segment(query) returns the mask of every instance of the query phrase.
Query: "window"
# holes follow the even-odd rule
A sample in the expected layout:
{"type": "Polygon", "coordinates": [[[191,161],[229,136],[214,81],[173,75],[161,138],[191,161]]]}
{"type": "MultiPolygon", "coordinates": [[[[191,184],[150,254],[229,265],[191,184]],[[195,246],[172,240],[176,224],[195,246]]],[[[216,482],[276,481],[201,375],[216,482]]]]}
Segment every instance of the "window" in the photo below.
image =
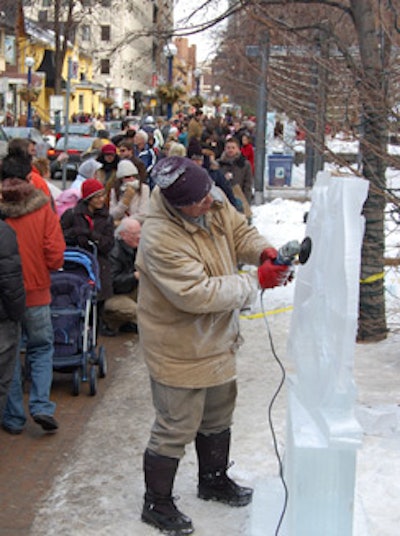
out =
{"type": "Polygon", "coordinates": [[[100,65],[101,74],[110,74],[110,60],[108,59],[102,59],[100,65]]]}
{"type": "Polygon", "coordinates": [[[108,8],[111,7],[111,0],[103,0],[101,1],[102,7],[108,8]]]}
{"type": "Polygon", "coordinates": [[[82,41],[90,41],[91,37],[91,31],[90,25],[82,25],[81,30],[81,37],[82,41]]]}
{"type": "Polygon", "coordinates": [[[158,8],[154,3],[153,8],[153,24],[156,24],[158,21],[158,8]]]}
{"type": "Polygon", "coordinates": [[[40,10],[38,14],[38,21],[41,22],[47,22],[48,18],[47,14],[47,10],[40,10]]]}
{"type": "Polygon", "coordinates": [[[51,0],[42,0],[42,7],[45,8],[51,7],[51,2],[52,4],[51,0]]]}
{"type": "Polygon", "coordinates": [[[108,25],[106,26],[101,26],[101,40],[104,41],[109,41],[110,39],[110,26],[108,25]]]}
{"type": "Polygon", "coordinates": [[[79,105],[78,103],[79,110],[81,113],[84,112],[84,97],[81,93],[78,98],[79,100],[79,105]]]}

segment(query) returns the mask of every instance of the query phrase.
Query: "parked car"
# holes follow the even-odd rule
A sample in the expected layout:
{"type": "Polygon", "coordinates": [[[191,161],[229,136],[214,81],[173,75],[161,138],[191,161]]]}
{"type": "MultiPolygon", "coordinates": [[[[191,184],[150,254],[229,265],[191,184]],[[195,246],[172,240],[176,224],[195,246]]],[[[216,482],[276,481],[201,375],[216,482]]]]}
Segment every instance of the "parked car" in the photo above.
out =
{"type": "MultiPolygon", "coordinates": [[[[69,136],[95,136],[95,129],[91,123],[70,123],[68,126],[68,132],[69,136]]],[[[67,130],[64,124],[57,135],[57,139],[65,135],[67,130]]]]}
{"type": "Polygon", "coordinates": [[[67,168],[67,180],[74,180],[79,166],[85,154],[90,148],[96,137],[80,136],[68,136],[67,144],[65,147],[66,140],[64,136],[57,141],[55,148],[48,151],[48,157],[52,162],[51,167],[53,179],[62,179],[62,166],[56,164],[57,159],[62,153],[66,153],[69,156],[66,164],[67,168]]]}
{"type": "Polygon", "coordinates": [[[137,130],[141,127],[142,119],[140,116],[128,116],[124,117],[125,122],[126,121],[129,121],[129,126],[135,128],[133,129],[137,130]]]}
{"type": "Polygon", "coordinates": [[[122,125],[122,121],[120,120],[111,120],[113,121],[108,121],[104,123],[105,129],[108,131],[110,139],[121,131],[122,125]]]}
{"type": "Polygon", "coordinates": [[[8,151],[8,137],[4,129],[0,125],[0,159],[4,158],[7,155],[8,151]]]}
{"type": "Polygon", "coordinates": [[[36,143],[36,149],[37,157],[46,157],[48,151],[51,146],[48,139],[41,134],[39,130],[33,127],[9,127],[5,126],[4,129],[9,139],[18,138],[26,138],[31,140],[36,143]]]}

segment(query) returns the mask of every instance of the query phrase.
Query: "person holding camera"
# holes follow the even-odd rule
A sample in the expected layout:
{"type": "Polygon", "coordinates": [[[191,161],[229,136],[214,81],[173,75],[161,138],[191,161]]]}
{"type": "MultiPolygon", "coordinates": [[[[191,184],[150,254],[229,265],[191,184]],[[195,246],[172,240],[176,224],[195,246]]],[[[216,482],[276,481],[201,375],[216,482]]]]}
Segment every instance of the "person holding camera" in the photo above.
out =
{"type": "Polygon", "coordinates": [[[148,185],[142,182],[139,178],[139,173],[137,168],[129,159],[119,161],[116,173],[116,179],[113,187],[110,193],[110,202],[109,207],[110,213],[117,225],[124,217],[135,217],[141,224],[144,220],[148,209],[150,190],[148,185]]]}

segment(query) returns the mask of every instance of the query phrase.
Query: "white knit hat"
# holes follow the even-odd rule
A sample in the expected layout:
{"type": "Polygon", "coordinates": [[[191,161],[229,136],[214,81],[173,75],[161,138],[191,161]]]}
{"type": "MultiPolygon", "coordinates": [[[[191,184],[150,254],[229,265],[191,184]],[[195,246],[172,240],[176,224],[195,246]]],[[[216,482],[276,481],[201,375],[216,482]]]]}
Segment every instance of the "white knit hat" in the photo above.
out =
{"type": "Polygon", "coordinates": [[[122,159],[118,164],[116,173],[116,177],[119,179],[126,177],[139,175],[138,174],[138,170],[136,166],[129,160],[127,159],[122,159]]]}

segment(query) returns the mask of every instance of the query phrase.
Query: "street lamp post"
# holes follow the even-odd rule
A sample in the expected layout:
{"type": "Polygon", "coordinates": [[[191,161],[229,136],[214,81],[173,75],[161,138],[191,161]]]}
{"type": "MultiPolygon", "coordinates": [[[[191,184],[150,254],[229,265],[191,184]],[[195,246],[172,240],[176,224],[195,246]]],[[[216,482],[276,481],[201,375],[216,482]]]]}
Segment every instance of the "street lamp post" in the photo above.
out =
{"type": "Polygon", "coordinates": [[[32,114],[31,95],[30,95],[32,87],[32,68],[35,62],[34,58],[30,57],[26,57],[25,60],[25,64],[28,70],[27,75],[28,98],[27,107],[27,126],[29,127],[33,127],[32,114]]]}
{"type": "MultiPolygon", "coordinates": [[[[177,52],[177,48],[174,43],[170,42],[165,45],[163,49],[163,52],[168,61],[168,82],[172,87],[173,81],[173,59],[177,52]]],[[[167,119],[170,119],[172,116],[172,102],[167,102],[167,119]]]]}
{"type": "Polygon", "coordinates": [[[201,69],[197,68],[194,71],[194,76],[196,83],[196,96],[199,96],[200,94],[200,82],[202,73],[201,69]]]}
{"type": "Polygon", "coordinates": [[[214,87],[216,106],[216,116],[219,116],[219,101],[221,88],[219,85],[215,85],[214,87]]]}
{"type": "Polygon", "coordinates": [[[111,86],[112,80],[111,78],[107,78],[106,81],[106,93],[107,103],[105,112],[106,120],[106,121],[110,121],[110,104],[111,86]]]}

